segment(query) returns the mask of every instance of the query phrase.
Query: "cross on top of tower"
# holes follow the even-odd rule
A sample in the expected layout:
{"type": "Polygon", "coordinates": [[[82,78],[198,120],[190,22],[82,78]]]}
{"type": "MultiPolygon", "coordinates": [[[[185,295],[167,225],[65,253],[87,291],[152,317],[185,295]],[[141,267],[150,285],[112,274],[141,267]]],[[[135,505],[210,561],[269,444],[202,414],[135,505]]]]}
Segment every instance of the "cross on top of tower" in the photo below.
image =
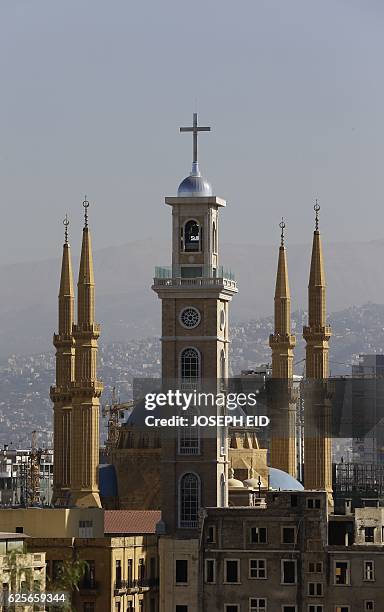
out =
{"type": "Polygon", "coordinates": [[[284,247],[284,241],[285,235],[284,231],[286,227],[283,216],[282,219],[280,223],[279,222],[279,226],[281,230],[281,246],[284,247]]]}
{"type": "Polygon", "coordinates": [[[190,127],[180,127],[180,132],[193,132],[193,164],[192,169],[193,171],[197,170],[198,158],[198,133],[202,131],[211,131],[211,127],[198,126],[198,117],[197,113],[193,113],[193,125],[190,127]]]}

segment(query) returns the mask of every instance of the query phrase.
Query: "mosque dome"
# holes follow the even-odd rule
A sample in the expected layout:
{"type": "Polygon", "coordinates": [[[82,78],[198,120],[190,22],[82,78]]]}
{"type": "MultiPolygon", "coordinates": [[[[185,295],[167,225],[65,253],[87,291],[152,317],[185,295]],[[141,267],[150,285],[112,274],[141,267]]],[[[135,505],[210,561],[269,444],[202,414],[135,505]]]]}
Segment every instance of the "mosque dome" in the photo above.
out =
{"type": "Polygon", "coordinates": [[[270,467],[269,469],[270,485],[270,489],[275,490],[296,491],[305,489],[301,483],[286,472],[279,469],[270,467]]]}
{"type": "Polygon", "coordinates": [[[212,196],[212,186],[205,178],[201,176],[197,162],[193,164],[191,174],[182,181],[179,186],[178,191],[178,197],[207,197],[212,196]]]}
{"type": "Polygon", "coordinates": [[[244,486],[243,482],[235,478],[230,478],[228,481],[228,488],[244,488],[244,486]]]}
{"type": "MultiPolygon", "coordinates": [[[[253,477],[253,478],[246,479],[244,482],[244,486],[252,488],[258,488],[259,486],[259,482],[258,478],[253,477]]],[[[265,481],[260,477],[260,486],[263,488],[267,488],[267,485],[265,481]]]]}

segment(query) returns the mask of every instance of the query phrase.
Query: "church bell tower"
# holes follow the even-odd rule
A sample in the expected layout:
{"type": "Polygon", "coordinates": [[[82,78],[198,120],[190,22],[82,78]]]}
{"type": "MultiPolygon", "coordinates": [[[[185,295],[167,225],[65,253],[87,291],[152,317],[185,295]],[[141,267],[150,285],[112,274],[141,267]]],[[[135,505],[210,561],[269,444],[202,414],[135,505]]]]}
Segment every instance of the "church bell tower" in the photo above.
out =
{"type": "MultiPolygon", "coordinates": [[[[207,383],[217,385],[228,376],[228,315],[229,303],[238,289],[232,275],[224,270],[219,261],[219,215],[226,205],[224,200],[214,195],[211,186],[201,175],[198,164],[197,139],[200,131],[210,131],[209,127],[199,127],[195,112],[192,127],[180,128],[180,132],[191,132],[193,136],[193,161],[191,174],[181,182],[176,197],[166,197],[165,202],[172,210],[172,265],[167,268],[156,268],[153,288],[162,302],[162,379],[165,386],[172,385],[182,389],[194,390],[203,389],[207,383]]],[[[199,511],[202,506],[225,506],[227,502],[227,454],[225,437],[221,431],[212,427],[209,436],[202,435],[197,427],[180,427],[174,437],[163,439],[161,475],[162,489],[162,515],[167,534],[175,534],[179,537],[192,537],[198,528],[199,511]]]]}

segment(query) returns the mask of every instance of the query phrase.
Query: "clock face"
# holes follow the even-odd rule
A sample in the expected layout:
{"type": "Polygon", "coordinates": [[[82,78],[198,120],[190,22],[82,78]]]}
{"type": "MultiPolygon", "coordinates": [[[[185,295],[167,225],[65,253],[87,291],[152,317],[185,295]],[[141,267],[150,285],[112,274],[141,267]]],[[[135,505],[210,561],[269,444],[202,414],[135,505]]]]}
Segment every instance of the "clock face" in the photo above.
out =
{"type": "Polygon", "coordinates": [[[220,312],[220,329],[224,331],[226,320],[225,310],[223,308],[220,312]]]}
{"type": "Polygon", "coordinates": [[[196,308],[192,307],[187,307],[181,311],[179,319],[181,324],[186,328],[191,329],[196,327],[200,324],[201,318],[200,312],[196,308]]]}

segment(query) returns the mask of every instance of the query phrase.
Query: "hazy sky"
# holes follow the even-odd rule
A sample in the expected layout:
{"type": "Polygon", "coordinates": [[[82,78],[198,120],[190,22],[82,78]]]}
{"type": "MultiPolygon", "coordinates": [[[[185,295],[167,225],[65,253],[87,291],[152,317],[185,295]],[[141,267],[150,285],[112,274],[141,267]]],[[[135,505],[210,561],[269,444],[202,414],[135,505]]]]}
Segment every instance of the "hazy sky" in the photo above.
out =
{"type": "Polygon", "coordinates": [[[278,223],[282,214],[287,218],[288,242],[308,242],[313,225],[313,198],[318,195],[321,205],[321,228],[327,241],[384,239],[384,78],[384,3],[380,0],[197,0],[139,0],[1,0],[0,5],[0,198],[2,237],[0,244],[0,263],[58,255],[62,238],[61,218],[68,211],[71,217],[74,247],[78,246],[84,192],[93,204],[90,214],[95,248],[156,236],[170,236],[170,209],[163,204],[164,195],[175,195],[180,180],[190,172],[191,135],[177,133],[180,125],[189,125],[196,105],[201,123],[211,125],[213,132],[200,136],[200,169],[213,184],[216,194],[228,200],[228,207],[222,216],[222,241],[272,243],[278,239],[278,223]]]}

